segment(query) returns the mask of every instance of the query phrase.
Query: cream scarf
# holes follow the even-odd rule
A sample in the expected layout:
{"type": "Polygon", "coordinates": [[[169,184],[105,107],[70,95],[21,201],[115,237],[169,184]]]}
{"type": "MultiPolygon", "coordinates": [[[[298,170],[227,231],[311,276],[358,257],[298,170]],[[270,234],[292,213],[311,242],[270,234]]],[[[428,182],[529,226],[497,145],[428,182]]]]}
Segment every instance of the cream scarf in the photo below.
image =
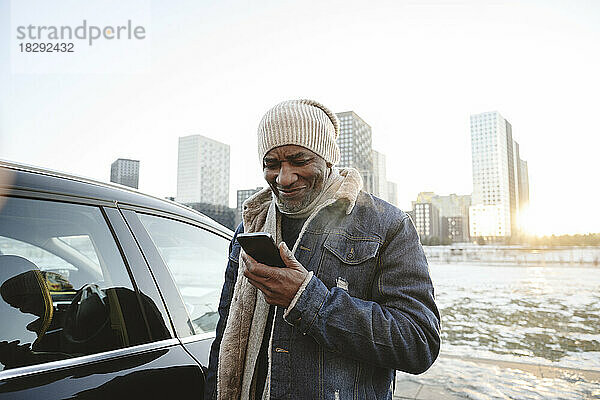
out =
{"type": "MultiPolygon", "coordinates": [[[[217,400],[254,400],[253,377],[269,311],[269,305],[261,292],[251,285],[243,273],[246,267],[240,255],[238,273],[230,306],[229,314],[220,347],[217,377],[217,400]]],[[[311,220],[324,208],[340,200],[346,202],[346,214],[351,213],[362,184],[362,179],[357,170],[350,168],[339,170],[333,167],[326,181],[322,193],[304,209],[297,212],[285,214],[293,218],[307,218],[292,250],[294,254],[305,230],[311,220]]],[[[271,233],[277,243],[281,243],[281,215],[277,208],[277,200],[269,187],[251,196],[244,204],[243,219],[245,232],[255,232],[262,231],[271,233]]],[[[269,399],[271,355],[269,350],[269,369],[263,398],[269,399]]]]}

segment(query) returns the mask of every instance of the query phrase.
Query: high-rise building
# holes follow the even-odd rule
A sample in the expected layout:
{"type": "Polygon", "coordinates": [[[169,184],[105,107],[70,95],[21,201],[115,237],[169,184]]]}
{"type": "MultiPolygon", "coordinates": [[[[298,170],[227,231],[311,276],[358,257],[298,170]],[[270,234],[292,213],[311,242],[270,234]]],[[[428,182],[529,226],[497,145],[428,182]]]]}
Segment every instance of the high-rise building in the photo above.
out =
{"type": "Polygon", "coordinates": [[[463,222],[463,216],[452,216],[448,217],[444,216],[445,217],[441,217],[441,237],[444,239],[448,239],[452,242],[464,242],[468,240],[468,236],[464,229],[469,226],[463,222]]]}
{"type": "MultiPolygon", "coordinates": [[[[513,178],[515,188],[514,191],[515,200],[515,204],[514,211],[515,209],[515,214],[514,218],[516,219],[515,224],[519,217],[519,206],[520,202],[519,197],[519,189],[518,191],[520,168],[519,170],[520,147],[518,142],[513,139],[513,174],[514,180],[513,178]]],[[[518,229],[518,225],[516,228],[518,229]]]]}
{"type": "Polygon", "coordinates": [[[356,168],[360,173],[363,179],[363,186],[364,190],[370,193],[375,193],[372,154],[372,131],[369,125],[353,111],[337,113],[336,114],[340,121],[340,134],[337,140],[340,150],[341,156],[339,166],[356,168]]]}
{"type": "Polygon", "coordinates": [[[454,242],[463,242],[469,239],[468,235],[469,227],[468,223],[469,217],[469,207],[471,204],[471,195],[462,195],[452,194],[445,196],[438,195],[433,192],[419,192],[416,202],[413,202],[413,210],[416,203],[430,203],[435,206],[439,213],[441,227],[440,232],[442,238],[448,238],[454,242]],[[447,229],[453,229],[452,234],[447,233],[447,229]],[[449,225],[443,225],[449,221],[449,225]],[[460,223],[460,227],[455,226],[460,223]]]}
{"type": "Polygon", "coordinates": [[[204,203],[228,206],[229,198],[230,154],[230,146],[226,144],[198,135],[179,137],[178,152],[177,191],[176,200],[181,203],[204,203]]]}
{"type": "Polygon", "coordinates": [[[469,210],[469,222],[470,235],[472,238],[481,237],[492,238],[502,236],[508,236],[504,230],[507,226],[507,218],[505,208],[501,205],[491,205],[473,204],[469,210]]]}
{"type": "Polygon", "coordinates": [[[125,159],[119,158],[111,164],[111,174],[110,181],[116,183],[138,189],[139,179],[139,168],[140,162],[137,160],[125,159]]]}
{"type": "Polygon", "coordinates": [[[434,237],[439,238],[441,233],[439,211],[431,202],[426,203],[416,202],[413,206],[415,220],[414,221],[416,229],[422,239],[425,237],[430,238],[434,237]]]}
{"type": "Polygon", "coordinates": [[[372,150],[373,191],[372,194],[381,198],[388,201],[388,189],[386,173],[386,156],[382,153],[375,150],[372,150]]]}
{"type": "Polygon", "coordinates": [[[523,209],[529,206],[529,187],[528,170],[527,161],[519,159],[519,180],[518,184],[519,188],[519,208],[523,209]]]}
{"type": "Polygon", "coordinates": [[[522,171],[519,145],[513,138],[511,124],[496,111],[472,115],[470,121],[472,153],[473,189],[472,204],[469,217],[470,223],[470,236],[475,237],[508,237],[517,233],[518,229],[518,214],[521,203],[520,196],[525,197],[524,189],[519,189],[519,184],[522,180],[520,176],[522,171]]]}
{"type": "Polygon", "coordinates": [[[521,159],[520,154],[520,145],[514,140],[514,170],[516,191],[515,189],[516,197],[517,220],[520,225],[521,214],[526,207],[527,209],[529,202],[529,192],[528,173],[527,162],[521,159]]]}
{"type": "Polygon", "coordinates": [[[432,202],[437,207],[440,212],[440,216],[464,216],[468,215],[468,209],[471,204],[471,195],[464,195],[450,194],[445,196],[436,194],[433,192],[420,192],[417,196],[417,202],[432,202]]]}

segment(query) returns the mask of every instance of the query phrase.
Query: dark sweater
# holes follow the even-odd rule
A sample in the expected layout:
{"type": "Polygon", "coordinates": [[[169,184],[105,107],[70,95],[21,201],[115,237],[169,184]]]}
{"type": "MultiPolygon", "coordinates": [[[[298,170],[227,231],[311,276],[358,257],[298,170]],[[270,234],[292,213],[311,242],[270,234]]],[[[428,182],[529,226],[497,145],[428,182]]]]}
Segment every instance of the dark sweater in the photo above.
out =
{"type": "MultiPolygon", "coordinates": [[[[271,330],[271,327],[273,322],[275,306],[270,306],[260,351],[258,356],[255,373],[256,373],[256,399],[261,399],[265,385],[268,371],[268,353],[271,330]]],[[[282,214],[281,225],[282,240],[286,243],[287,247],[291,250],[295,244],[299,236],[302,227],[306,219],[292,219],[282,214]]]]}

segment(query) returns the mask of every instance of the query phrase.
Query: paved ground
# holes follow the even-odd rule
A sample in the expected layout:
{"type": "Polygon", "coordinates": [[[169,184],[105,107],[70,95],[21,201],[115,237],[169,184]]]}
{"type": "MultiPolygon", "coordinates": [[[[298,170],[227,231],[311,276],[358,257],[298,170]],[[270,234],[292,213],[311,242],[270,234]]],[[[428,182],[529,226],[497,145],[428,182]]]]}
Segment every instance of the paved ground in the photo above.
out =
{"type": "MultiPolygon", "coordinates": [[[[599,390],[589,397],[584,397],[595,399],[600,398],[600,371],[575,369],[569,368],[560,368],[528,363],[510,362],[485,359],[462,357],[456,357],[445,355],[439,358],[443,358],[446,364],[452,363],[452,359],[467,361],[481,367],[482,370],[493,366],[502,370],[506,370],[510,369],[513,374],[519,371],[524,375],[531,376],[533,375],[538,378],[558,379],[570,376],[577,376],[577,379],[582,379],[593,384],[597,382],[599,390]]],[[[441,385],[438,386],[416,382],[414,378],[405,374],[398,374],[396,388],[393,399],[398,400],[410,399],[427,400],[460,400],[479,397],[478,392],[473,392],[472,396],[456,393],[460,390],[454,391],[441,385]]],[[[435,375],[441,372],[433,371],[435,375]]]]}

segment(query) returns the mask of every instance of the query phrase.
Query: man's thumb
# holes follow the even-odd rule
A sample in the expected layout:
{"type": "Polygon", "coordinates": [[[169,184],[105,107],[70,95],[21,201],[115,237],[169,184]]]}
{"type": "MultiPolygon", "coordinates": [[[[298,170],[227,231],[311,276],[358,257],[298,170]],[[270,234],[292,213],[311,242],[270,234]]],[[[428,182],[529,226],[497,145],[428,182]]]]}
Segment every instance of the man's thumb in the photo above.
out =
{"type": "MultiPolygon", "coordinates": [[[[287,246],[285,242],[282,242],[279,247],[280,255],[284,262],[287,261],[296,263],[294,262],[296,261],[291,251],[287,246]]],[[[287,262],[285,263],[288,264],[287,262]]]]}

